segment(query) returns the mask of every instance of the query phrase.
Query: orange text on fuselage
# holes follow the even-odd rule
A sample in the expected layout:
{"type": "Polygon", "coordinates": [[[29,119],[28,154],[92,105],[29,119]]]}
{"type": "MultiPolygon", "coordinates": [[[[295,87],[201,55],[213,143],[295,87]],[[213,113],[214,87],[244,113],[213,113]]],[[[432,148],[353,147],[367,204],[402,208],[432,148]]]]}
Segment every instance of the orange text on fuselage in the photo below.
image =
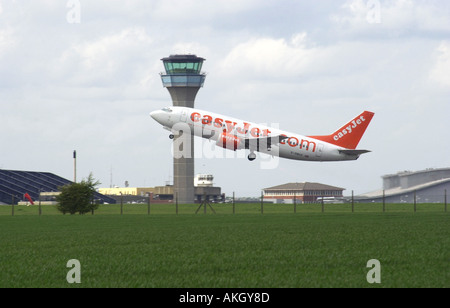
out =
{"type": "MultiPolygon", "coordinates": [[[[239,123],[228,120],[220,118],[214,118],[208,114],[202,115],[198,112],[194,112],[190,115],[190,119],[195,123],[200,123],[203,125],[208,125],[213,126],[217,128],[222,128],[226,133],[230,133],[235,130],[238,134],[246,135],[251,134],[249,135],[256,138],[261,137],[266,137],[272,132],[268,129],[262,129],[253,125],[253,128],[251,123],[243,122],[243,125],[236,127],[239,123]]],[[[290,137],[284,134],[280,136],[289,137],[280,142],[281,145],[288,145],[293,148],[299,146],[300,149],[311,150],[311,152],[316,152],[316,142],[305,139],[300,140],[296,137],[290,137]]]]}
{"type": "Polygon", "coordinates": [[[243,122],[243,126],[236,127],[239,123],[228,120],[220,118],[214,118],[209,115],[202,115],[197,112],[191,113],[190,119],[194,122],[200,122],[204,125],[208,125],[213,126],[217,128],[222,128],[226,133],[230,133],[234,131],[242,135],[246,135],[251,134],[249,135],[256,138],[261,137],[266,137],[272,132],[268,129],[261,129],[257,127],[251,127],[251,123],[243,122]]]}

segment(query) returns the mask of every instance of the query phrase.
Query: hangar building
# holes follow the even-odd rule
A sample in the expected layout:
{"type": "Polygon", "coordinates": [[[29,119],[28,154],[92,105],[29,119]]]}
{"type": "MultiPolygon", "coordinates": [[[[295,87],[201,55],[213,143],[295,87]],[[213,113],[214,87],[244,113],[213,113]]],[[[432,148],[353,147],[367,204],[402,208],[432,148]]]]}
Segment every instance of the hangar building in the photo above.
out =
{"type": "Polygon", "coordinates": [[[337,187],[319,183],[304,182],[302,183],[288,183],[263,189],[263,196],[265,201],[270,201],[276,203],[294,203],[294,198],[297,203],[312,203],[321,202],[322,199],[329,198],[337,201],[343,199],[343,192],[344,188],[337,187]]]}
{"type": "Polygon", "coordinates": [[[383,188],[378,190],[360,195],[355,197],[358,201],[367,202],[382,202],[384,193],[385,202],[392,203],[413,203],[415,194],[417,203],[439,203],[444,202],[446,191],[450,192],[450,168],[444,168],[434,169],[430,168],[422,171],[404,171],[392,174],[382,176],[383,182],[383,188]]]}

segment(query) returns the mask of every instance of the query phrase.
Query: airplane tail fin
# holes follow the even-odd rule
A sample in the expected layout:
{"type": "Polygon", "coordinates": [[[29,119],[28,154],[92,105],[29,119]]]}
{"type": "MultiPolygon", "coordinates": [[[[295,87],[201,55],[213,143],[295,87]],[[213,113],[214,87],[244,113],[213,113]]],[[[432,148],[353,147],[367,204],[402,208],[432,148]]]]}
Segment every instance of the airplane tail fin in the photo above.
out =
{"type": "Polygon", "coordinates": [[[374,113],[369,111],[365,111],[359,115],[343,126],[331,135],[325,136],[307,136],[313,138],[333,144],[348,149],[354,150],[357,146],[374,115],[374,113]]]}

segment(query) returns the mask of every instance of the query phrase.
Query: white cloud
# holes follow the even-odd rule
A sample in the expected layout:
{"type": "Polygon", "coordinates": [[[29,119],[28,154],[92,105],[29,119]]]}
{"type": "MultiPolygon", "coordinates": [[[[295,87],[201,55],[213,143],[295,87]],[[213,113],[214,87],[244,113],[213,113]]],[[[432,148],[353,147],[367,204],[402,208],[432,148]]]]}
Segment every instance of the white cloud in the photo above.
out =
{"type": "Polygon", "coordinates": [[[265,77],[269,74],[274,78],[282,76],[297,75],[301,75],[314,60],[318,55],[319,49],[312,47],[306,47],[306,33],[302,32],[294,35],[289,42],[283,38],[270,38],[270,37],[250,39],[249,41],[242,43],[233,48],[224,59],[221,64],[221,68],[222,72],[235,74],[245,72],[247,76],[253,74],[265,77]]]}
{"type": "Polygon", "coordinates": [[[15,43],[16,43],[14,38],[13,31],[11,28],[6,28],[4,29],[0,29],[0,56],[1,56],[9,50],[14,47],[15,43]]]}
{"type": "Polygon", "coordinates": [[[430,75],[431,79],[444,86],[450,87],[450,41],[443,41],[436,50],[436,57],[434,66],[431,70],[430,75]]]}
{"type": "Polygon", "coordinates": [[[100,38],[98,41],[90,42],[75,47],[76,52],[81,56],[84,65],[86,69],[90,70],[105,66],[114,70],[114,66],[121,60],[120,56],[126,55],[128,57],[130,56],[130,52],[135,53],[140,53],[142,47],[150,45],[152,41],[146,34],[144,29],[135,28],[123,29],[120,33],[100,38]]]}
{"type": "Polygon", "coordinates": [[[171,49],[171,53],[174,54],[193,54],[198,55],[204,57],[209,54],[210,54],[210,49],[209,47],[194,41],[189,41],[191,42],[179,42],[175,43],[171,49]]]}
{"type": "Polygon", "coordinates": [[[347,0],[341,7],[341,11],[337,13],[331,14],[330,18],[341,30],[345,30],[344,35],[378,35],[382,35],[386,38],[411,35],[415,36],[428,34],[431,32],[450,32],[450,19],[448,18],[450,11],[448,6],[442,6],[442,1],[423,1],[401,0],[390,1],[372,0],[347,0]]]}
{"type": "Polygon", "coordinates": [[[347,24],[353,27],[363,25],[367,23],[367,18],[369,11],[368,4],[367,6],[367,1],[363,0],[351,0],[345,2],[341,7],[343,12],[340,14],[332,14],[330,17],[331,20],[339,24],[347,24]]]}
{"type": "Polygon", "coordinates": [[[259,0],[248,0],[244,1],[240,0],[217,0],[213,1],[207,0],[159,0],[154,6],[154,12],[155,16],[164,16],[168,21],[203,20],[211,20],[221,15],[228,15],[250,10],[261,4],[259,0]]]}
{"type": "Polygon", "coordinates": [[[148,51],[151,49],[153,41],[143,28],[137,28],[133,27],[124,29],[118,33],[105,35],[95,40],[78,43],[73,45],[62,53],[55,68],[60,74],[64,74],[71,80],[74,85],[97,85],[102,86],[107,85],[111,86],[118,83],[124,82],[129,83],[136,78],[138,83],[142,78],[141,74],[148,64],[148,51]]]}

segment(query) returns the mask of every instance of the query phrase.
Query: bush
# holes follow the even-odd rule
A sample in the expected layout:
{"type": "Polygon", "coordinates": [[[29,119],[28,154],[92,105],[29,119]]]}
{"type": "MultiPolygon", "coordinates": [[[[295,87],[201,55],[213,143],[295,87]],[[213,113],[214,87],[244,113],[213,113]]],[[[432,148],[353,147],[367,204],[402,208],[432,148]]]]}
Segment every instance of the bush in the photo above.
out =
{"type": "Polygon", "coordinates": [[[73,214],[77,213],[82,214],[92,211],[98,208],[98,204],[93,204],[92,200],[94,196],[95,190],[95,186],[99,185],[100,183],[94,179],[91,173],[87,180],[83,180],[79,183],[74,183],[60,187],[60,195],[58,195],[56,199],[58,203],[57,209],[64,214],[68,213],[73,214]]]}

